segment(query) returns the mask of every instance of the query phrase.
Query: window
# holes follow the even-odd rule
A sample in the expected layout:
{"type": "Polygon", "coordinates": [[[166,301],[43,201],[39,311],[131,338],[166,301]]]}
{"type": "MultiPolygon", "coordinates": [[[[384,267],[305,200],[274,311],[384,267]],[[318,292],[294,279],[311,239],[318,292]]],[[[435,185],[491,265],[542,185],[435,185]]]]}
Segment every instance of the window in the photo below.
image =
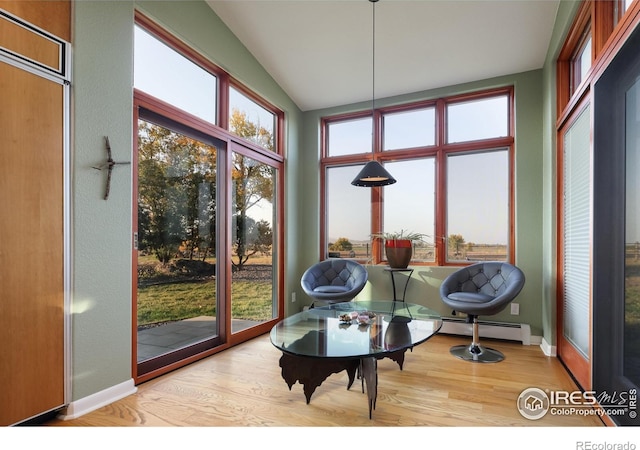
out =
{"type": "Polygon", "coordinates": [[[513,190],[512,175],[514,143],[512,120],[513,88],[502,89],[385,108],[370,112],[322,118],[322,193],[323,233],[321,237],[322,255],[348,257],[381,264],[386,260],[378,239],[372,241],[371,236],[380,233],[406,231],[420,233],[429,237],[414,246],[412,264],[461,264],[477,260],[496,259],[513,261],[513,190]],[[399,181],[395,184],[372,188],[353,187],[350,183],[365,163],[372,159],[377,160],[399,181]],[[478,202],[476,194],[481,188],[483,199],[490,198],[491,214],[486,213],[487,201],[478,202]]]}
{"type": "MultiPolygon", "coordinates": [[[[392,231],[403,230],[418,230],[428,236],[435,236],[435,196],[436,164],[434,156],[425,158],[390,162],[385,164],[385,168],[398,180],[412,180],[411,187],[415,192],[419,192],[421,197],[420,206],[416,207],[416,196],[408,194],[406,185],[398,183],[385,187],[384,192],[383,225],[382,229],[392,231]]],[[[435,251],[434,240],[426,237],[424,242],[414,243],[414,253],[413,258],[414,262],[435,262],[435,251]]]]}
{"type": "Polygon", "coordinates": [[[384,137],[383,150],[389,150],[417,147],[421,147],[435,145],[435,107],[426,108],[392,113],[388,113],[383,116],[384,137]]]}
{"type": "Polygon", "coordinates": [[[455,102],[447,105],[447,143],[453,143],[508,136],[509,116],[508,95],[499,96],[475,100],[455,102]]]}
{"type": "Polygon", "coordinates": [[[134,85],[137,89],[209,122],[216,123],[217,83],[216,76],[207,71],[171,48],[139,26],[135,26],[134,85]],[[166,71],[165,67],[172,67],[166,71]]]}
{"type": "Polygon", "coordinates": [[[572,59],[571,64],[571,75],[572,79],[571,92],[575,93],[580,85],[587,77],[587,73],[592,65],[592,41],[590,35],[590,26],[585,31],[585,36],[584,41],[578,48],[575,55],[572,59]]]}
{"type": "Polygon", "coordinates": [[[371,152],[372,148],[372,121],[370,117],[366,117],[327,123],[327,129],[326,127],[328,139],[327,154],[330,156],[337,156],[371,152]]]}
{"type": "Polygon", "coordinates": [[[245,138],[253,142],[270,151],[274,151],[275,126],[277,117],[276,114],[268,110],[257,102],[233,87],[230,87],[229,94],[229,130],[237,135],[245,138]]]}
{"type": "Polygon", "coordinates": [[[615,31],[624,26],[625,17],[634,16],[631,11],[633,0],[584,0],[580,4],[573,23],[557,59],[557,109],[559,118],[563,121],[567,119],[582,97],[589,96],[590,85],[594,78],[591,70],[602,55],[608,41],[615,31]]]}
{"type": "Polygon", "coordinates": [[[370,192],[366,189],[350,185],[355,173],[359,173],[363,165],[353,166],[326,167],[325,179],[327,188],[325,216],[326,222],[327,251],[335,256],[350,257],[366,260],[371,259],[371,247],[369,237],[371,233],[370,223],[371,211],[370,192]]]}
{"type": "Polygon", "coordinates": [[[509,231],[509,149],[499,149],[484,152],[458,153],[449,155],[447,159],[447,218],[446,222],[447,262],[453,262],[484,260],[506,260],[508,255],[509,231]],[[473,195],[475,189],[481,190],[482,201],[478,201],[479,195],[473,195]]]}

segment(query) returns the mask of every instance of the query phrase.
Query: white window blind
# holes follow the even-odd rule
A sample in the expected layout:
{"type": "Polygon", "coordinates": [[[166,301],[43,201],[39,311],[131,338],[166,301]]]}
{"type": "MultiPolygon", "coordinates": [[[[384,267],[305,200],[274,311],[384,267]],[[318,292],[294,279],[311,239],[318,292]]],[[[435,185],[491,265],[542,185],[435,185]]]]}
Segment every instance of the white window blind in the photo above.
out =
{"type": "Polygon", "coordinates": [[[590,126],[590,107],[586,107],[564,135],[564,209],[564,239],[563,328],[564,337],[581,353],[588,359],[589,349],[589,339],[590,271],[591,201],[590,126]]]}

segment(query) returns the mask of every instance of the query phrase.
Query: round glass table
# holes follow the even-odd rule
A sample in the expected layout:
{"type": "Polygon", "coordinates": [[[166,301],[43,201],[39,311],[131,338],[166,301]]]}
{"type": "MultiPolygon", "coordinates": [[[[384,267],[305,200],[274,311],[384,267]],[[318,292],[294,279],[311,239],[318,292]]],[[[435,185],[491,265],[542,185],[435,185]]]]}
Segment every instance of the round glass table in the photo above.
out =
{"type": "Polygon", "coordinates": [[[293,315],[276,324],[271,330],[270,337],[272,344],[283,353],[280,362],[283,377],[290,389],[297,381],[302,385],[308,404],[315,389],[330,375],[346,370],[349,377],[347,389],[351,387],[357,375],[362,379],[362,389],[367,391],[370,419],[377,399],[377,359],[390,358],[402,368],[406,351],[426,341],[440,330],[443,321],[438,313],[421,305],[392,301],[352,301],[313,308],[293,315]]]}

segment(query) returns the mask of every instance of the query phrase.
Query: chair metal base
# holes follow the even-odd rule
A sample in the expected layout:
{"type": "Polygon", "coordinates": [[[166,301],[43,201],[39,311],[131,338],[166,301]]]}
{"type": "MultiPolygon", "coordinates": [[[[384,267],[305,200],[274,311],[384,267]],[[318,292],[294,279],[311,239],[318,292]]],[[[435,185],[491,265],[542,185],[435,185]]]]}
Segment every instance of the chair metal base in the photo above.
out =
{"type": "Polygon", "coordinates": [[[491,363],[503,361],[505,357],[500,351],[475,344],[470,345],[460,345],[452,347],[451,346],[450,353],[460,359],[472,362],[491,363]]]}

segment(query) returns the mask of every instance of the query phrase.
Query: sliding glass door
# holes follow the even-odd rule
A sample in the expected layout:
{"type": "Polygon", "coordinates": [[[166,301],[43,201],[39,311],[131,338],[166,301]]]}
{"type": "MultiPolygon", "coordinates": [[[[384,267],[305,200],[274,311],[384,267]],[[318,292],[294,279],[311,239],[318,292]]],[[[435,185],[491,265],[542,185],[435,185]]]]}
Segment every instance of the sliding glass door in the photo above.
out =
{"type": "Polygon", "coordinates": [[[640,29],[636,29],[595,85],[594,150],[594,331],[594,389],[600,396],[602,406],[616,409],[617,414],[609,416],[616,425],[639,425],[637,397],[640,386],[640,195],[638,191],[640,175],[640,52],[640,29]]]}
{"type": "Polygon", "coordinates": [[[148,372],[209,348],[219,340],[219,312],[216,280],[217,272],[217,164],[219,152],[226,144],[165,120],[159,120],[154,114],[141,109],[138,125],[137,198],[137,235],[135,239],[137,263],[137,352],[138,374],[148,372]]]}
{"type": "Polygon", "coordinates": [[[232,271],[231,294],[231,326],[234,333],[278,317],[277,302],[277,247],[274,242],[277,204],[276,200],[277,184],[277,169],[256,159],[243,155],[241,146],[235,146],[232,155],[232,168],[231,193],[232,213],[231,259],[232,271]]]}

